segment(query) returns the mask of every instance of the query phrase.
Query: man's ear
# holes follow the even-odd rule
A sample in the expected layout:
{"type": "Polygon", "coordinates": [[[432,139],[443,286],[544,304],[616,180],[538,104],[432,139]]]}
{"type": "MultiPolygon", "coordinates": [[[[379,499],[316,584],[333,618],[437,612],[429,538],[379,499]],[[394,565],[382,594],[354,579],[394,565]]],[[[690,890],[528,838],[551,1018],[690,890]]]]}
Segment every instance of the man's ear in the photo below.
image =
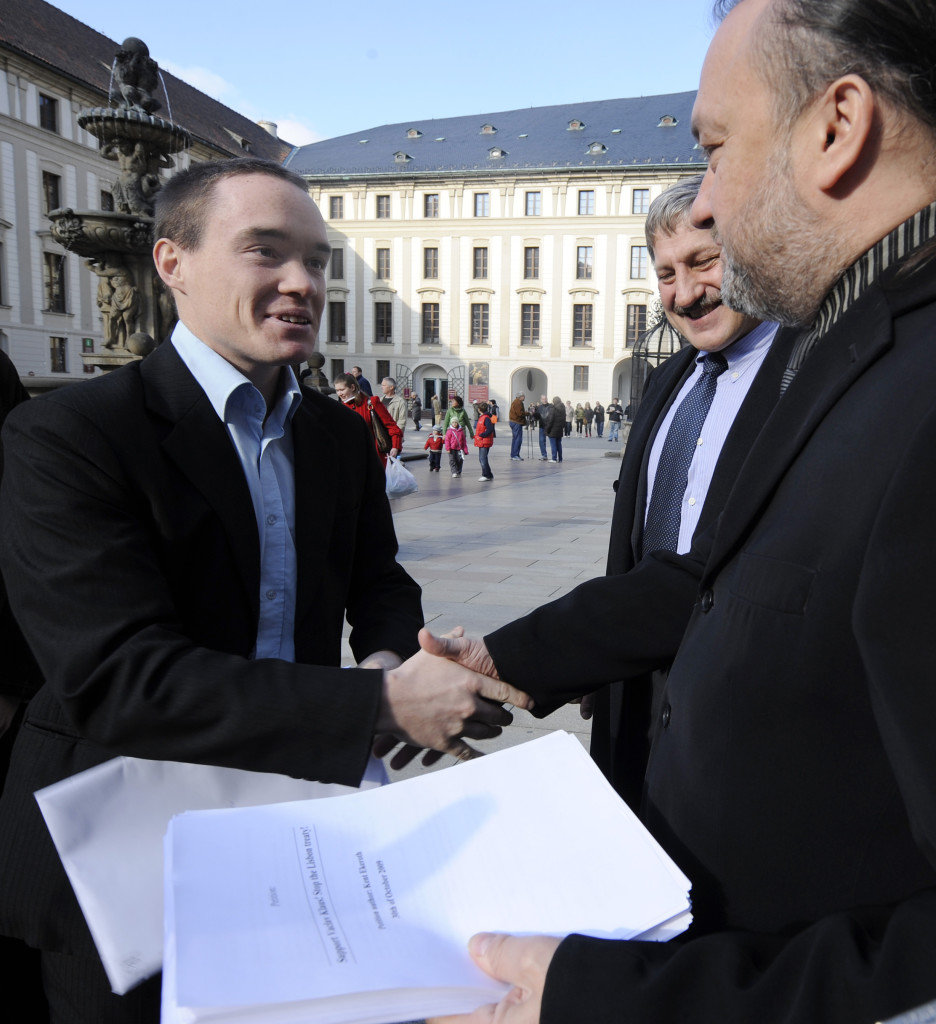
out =
{"type": "Polygon", "coordinates": [[[159,238],[155,244],[153,251],[153,258],[158,274],[165,285],[174,291],[184,291],[182,271],[182,262],[183,250],[172,240],[165,238],[159,238]]]}
{"type": "Polygon", "coordinates": [[[826,194],[846,186],[847,179],[862,173],[862,168],[871,155],[869,151],[874,142],[875,104],[873,93],[865,80],[858,75],[850,74],[831,83],[808,116],[814,159],[814,184],[826,194]]]}

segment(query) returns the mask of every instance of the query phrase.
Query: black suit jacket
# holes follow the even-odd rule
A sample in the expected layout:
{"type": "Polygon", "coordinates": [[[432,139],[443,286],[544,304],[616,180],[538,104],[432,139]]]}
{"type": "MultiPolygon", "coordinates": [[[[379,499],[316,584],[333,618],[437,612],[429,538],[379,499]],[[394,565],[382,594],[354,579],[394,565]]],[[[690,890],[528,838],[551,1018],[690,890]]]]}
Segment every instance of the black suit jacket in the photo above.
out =
{"type": "Polygon", "coordinates": [[[936,997],[936,717],[933,524],[936,436],[936,264],[910,277],[888,277],[869,288],[815,349],[759,435],[724,508],[701,581],[701,595],[671,670],[648,770],[646,821],[692,879],[695,924],[689,941],[656,948],[575,938],[564,942],[550,969],[542,1020],[610,1019],[715,1019],[731,1024],[760,1020],[840,1024],[883,1019],[936,997]]]}
{"type": "Polygon", "coordinates": [[[240,463],[222,422],[169,342],[142,362],[21,406],[8,420],[4,434],[7,461],[0,507],[4,527],[3,570],[17,616],[47,680],[33,701],[16,747],[0,811],[0,929],[44,948],[87,952],[87,932],[31,795],[34,790],[118,754],[216,764],[356,785],[364,771],[378,708],[381,672],[340,670],[340,636],[345,614],[352,627],[350,644],[357,658],[386,647],[406,657],[417,649],[416,635],[422,619],[418,587],[395,561],[397,548],[380,466],[365,424],[337,403],[307,390],[293,420],[296,492],[297,586],[295,628],[296,663],[249,659],[255,641],[259,598],[259,539],[251,499],[240,463]]]}
{"type": "MultiPolygon", "coordinates": [[[[560,703],[619,679],[627,683],[605,688],[598,694],[592,731],[592,755],[617,790],[637,810],[640,804],[648,750],[651,698],[650,670],[668,667],[676,652],[697,595],[701,563],[700,556],[657,552],[640,559],[648,457],[658,427],[693,367],[697,350],[685,347],[653,372],[630,434],[617,483],[606,577],[586,582],[561,599],[547,604],[484,638],[501,676],[535,696],[537,716],[551,713],[560,703]]],[[[781,378],[796,332],[779,331],[748,393],[722,448],[695,535],[704,536],[718,516],[759,429],[777,401],[781,378]]]]}

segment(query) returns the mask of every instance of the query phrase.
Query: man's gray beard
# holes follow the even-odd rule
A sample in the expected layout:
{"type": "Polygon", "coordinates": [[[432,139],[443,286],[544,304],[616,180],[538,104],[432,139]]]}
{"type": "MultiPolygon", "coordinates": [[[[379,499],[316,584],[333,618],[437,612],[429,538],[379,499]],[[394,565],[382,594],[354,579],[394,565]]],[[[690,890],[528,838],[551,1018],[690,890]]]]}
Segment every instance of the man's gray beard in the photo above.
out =
{"type": "Polygon", "coordinates": [[[722,299],[731,309],[762,320],[774,321],[786,326],[808,326],[812,324],[824,298],[844,268],[835,269],[840,261],[834,239],[801,200],[791,180],[786,155],[778,150],[771,173],[754,191],[737,220],[742,226],[740,235],[734,238],[732,247],[745,253],[741,259],[729,251],[732,245],[718,239],[717,226],[712,235],[722,243],[722,299]]]}
{"type": "Polygon", "coordinates": [[[721,293],[722,301],[733,310],[760,320],[777,322],[787,326],[795,326],[809,322],[809,313],[791,309],[791,298],[787,292],[777,295],[772,281],[764,284],[758,280],[756,272],[740,266],[728,257],[723,248],[722,257],[722,276],[721,293]],[[800,319],[805,315],[807,319],[800,319]]]}

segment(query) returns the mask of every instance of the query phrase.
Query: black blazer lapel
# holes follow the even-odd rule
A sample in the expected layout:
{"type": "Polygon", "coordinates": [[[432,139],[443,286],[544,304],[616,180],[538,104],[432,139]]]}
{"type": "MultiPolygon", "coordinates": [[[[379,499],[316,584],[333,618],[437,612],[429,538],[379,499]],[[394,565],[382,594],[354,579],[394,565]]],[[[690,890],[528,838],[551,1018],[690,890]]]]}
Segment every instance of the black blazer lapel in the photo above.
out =
{"type": "Polygon", "coordinates": [[[751,527],[778,484],[832,406],[892,343],[891,312],[877,287],[871,287],[847,314],[815,348],[766,421],[739,473],[721,516],[701,584],[703,589],[743,543],[751,527]]]}
{"type": "Polygon", "coordinates": [[[170,341],[166,341],[142,362],[140,369],[148,413],[165,419],[166,429],[161,441],[162,450],[175,464],[213,509],[228,537],[233,556],[255,621],[259,615],[259,577],[260,555],[258,531],[251,497],[238,456],[225,427],[215,412],[207,397],[179,356],[170,341]]]}

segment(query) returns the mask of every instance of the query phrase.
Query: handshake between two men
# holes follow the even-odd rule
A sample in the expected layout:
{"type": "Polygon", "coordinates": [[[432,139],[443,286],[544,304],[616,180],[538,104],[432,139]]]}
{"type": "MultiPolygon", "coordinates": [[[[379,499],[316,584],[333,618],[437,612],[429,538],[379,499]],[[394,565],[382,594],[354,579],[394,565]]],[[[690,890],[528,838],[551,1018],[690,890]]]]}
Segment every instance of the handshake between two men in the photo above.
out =
{"type": "Polygon", "coordinates": [[[360,663],[360,668],[381,668],[385,669],[382,699],[377,722],[374,755],[382,758],[403,740],[403,744],[390,761],[392,769],[401,770],[424,749],[423,764],[429,767],[447,753],[462,761],[481,755],[467,741],[494,738],[512,721],[512,715],[503,705],[507,704],[531,711],[535,703],[528,695],[501,680],[483,640],[464,637],[463,627],[455,627],[450,633],[437,637],[424,627],[419,633],[420,651],[404,662],[387,652],[378,652],[360,663]]]}

